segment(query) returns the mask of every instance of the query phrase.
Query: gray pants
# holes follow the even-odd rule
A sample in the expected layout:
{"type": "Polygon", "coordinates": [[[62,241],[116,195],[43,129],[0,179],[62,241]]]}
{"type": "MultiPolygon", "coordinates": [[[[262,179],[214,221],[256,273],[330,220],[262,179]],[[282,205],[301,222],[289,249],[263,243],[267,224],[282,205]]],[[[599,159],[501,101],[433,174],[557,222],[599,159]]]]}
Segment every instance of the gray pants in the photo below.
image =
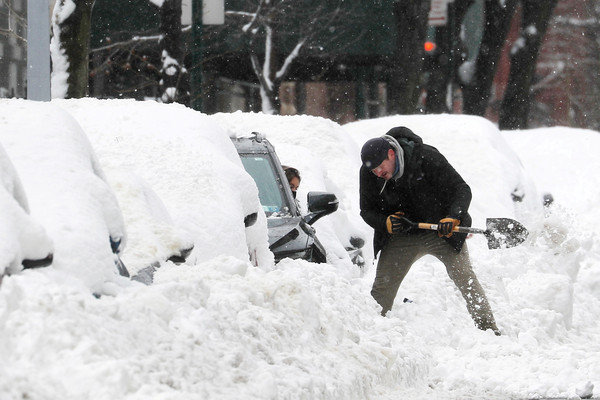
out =
{"type": "Polygon", "coordinates": [[[460,291],[466,302],[467,308],[477,327],[482,330],[492,329],[495,333],[499,334],[492,311],[484,292],[484,291],[472,269],[466,242],[459,254],[435,232],[424,231],[417,234],[408,236],[397,235],[392,238],[381,252],[371,293],[374,298],[382,307],[382,315],[384,315],[391,309],[398,290],[401,283],[413,264],[424,255],[431,255],[436,257],[445,265],[448,275],[460,291]]]}

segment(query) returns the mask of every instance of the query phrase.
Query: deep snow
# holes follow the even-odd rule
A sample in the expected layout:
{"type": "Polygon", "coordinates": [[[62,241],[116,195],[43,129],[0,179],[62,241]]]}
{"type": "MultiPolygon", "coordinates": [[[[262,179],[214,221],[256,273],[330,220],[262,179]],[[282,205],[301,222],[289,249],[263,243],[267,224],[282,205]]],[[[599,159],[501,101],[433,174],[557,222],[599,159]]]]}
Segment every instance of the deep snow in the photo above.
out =
{"type": "MultiPolygon", "coordinates": [[[[451,115],[388,117],[340,126],[322,118],[304,116],[280,117],[239,113],[204,116],[180,106],[129,101],[85,99],[53,102],[42,106],[69,127],[74,117],[88,137],[121,205],[126,227],[142,215],[140,207],[125,207],[129,179],[115,179],[125,173],[141,177],[163,202],[175,230],[183,230],[178,244],[191,240],[198,246],[190,262],[179,266],[163,261],[150,286],[115,278],[114,294],[94,298],[88,286],[73,283],[80,279],[57,266],[5,276],[0,287],[0,387],[1,399],[366,399],[512,399],[558,397],[578,398],[598,390],[600,375],[600,240],[596,232],[600,186],[598,182],[600,139],[598,132],[558,128],[503,133],[483,118],[451,115]],[[344,240],[351,234],[372,235],[358,215],[358,184],[359,148],[364,141],[398,125],[406,125],[442,151],[472,186],[474,197],[471,208],[475,226],[483,224],[487,216],[519,218],[530,230],[530,238],[518,248],[489,251],[482,237],[473,236],[468,242],[475,269],[492,305],[502,336],[475,329],[460,295],[437,260],[427,257],[415,264],[400,288],[395,308],[384,318],[369,293],[374,273],[370,242],[364,248],[368,263],[362,272],[343,257],[344,240]],[[303,178],[298,195],[304,207],[308,190],[334,191],[341,200],[340,211],[316,223],[330,254],[327,265],[285,259],[275,267],[264,253],[257,268],[248,260],[248,247],[264,251],[266,238],[263,218],[251,233],[235,222],[256,205],[227,136],[238,131],[263,131],[274,144],[282,162],[300,169],[303,178]],[[541,206],[542,193],[552,193],[556,202],[546,211],[541,206]],[[514,204],[512,192],[526,197],[514,204]],[[404,296],[414,301],[403,305],[404,296]]],[[[123,256],[131,265],[150,252],[156,236],[136,225],[136,240],[128,240],[123,256]]],[[[39,116],[39,103],[3,100],[0,104],[0,129],[14,127],[15,107],[39,116]]],[[[74,268],[89,262],[83,256],[72,262],[74,268]]],[[[47,232],[60,232],[61,227],[46,225],[47,232]]],[[[53,148],[46,148],[42,158],[53,156],[53,148]]],[[[71,257],[86,252],[73,247],[71,257]]],[[[8,157],[13,157],[10,146],[4,146],[8,157]]],[[[32,217],[42,214],[32,206],[32,217]]]]}

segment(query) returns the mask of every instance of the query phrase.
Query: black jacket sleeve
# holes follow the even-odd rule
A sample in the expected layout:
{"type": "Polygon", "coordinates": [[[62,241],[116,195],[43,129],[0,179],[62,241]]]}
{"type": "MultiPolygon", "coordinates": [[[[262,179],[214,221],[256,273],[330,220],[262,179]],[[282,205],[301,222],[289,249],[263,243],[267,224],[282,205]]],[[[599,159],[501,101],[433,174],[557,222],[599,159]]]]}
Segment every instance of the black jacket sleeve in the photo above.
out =
{"type": "Polygon", "coordinates": [[[365,168],[361,166],[360,173],[359,189],[360,197],[360,214],[364,221],[376,231],[386,231],[386,220],[390,213],[384,211],[381,206],[379,194],[383,187],[384,181],[378,178],[365,168]]]}
{"type": "MultiPolygon", "coordinates": [[[[432,148],[423,159],[422,166],[422,172],[430,181],[430,186],[436,189],[433,195],[437,200],[435,205],[439,207],[439,218],[450,217],[463,221],[467,215],[468,210],[472,197],[471,190],[469,186],[442,154],[432,148]]],[[[427,199],[423,199],[423,204],[428,204],[427,199]]]]}

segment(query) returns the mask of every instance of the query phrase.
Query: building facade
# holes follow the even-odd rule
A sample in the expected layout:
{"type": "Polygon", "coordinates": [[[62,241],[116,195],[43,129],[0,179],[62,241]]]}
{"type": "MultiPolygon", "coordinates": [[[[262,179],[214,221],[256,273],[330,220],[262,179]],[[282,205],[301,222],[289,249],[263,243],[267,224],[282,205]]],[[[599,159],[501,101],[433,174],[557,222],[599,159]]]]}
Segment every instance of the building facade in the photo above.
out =
{"type": "MultiPolygon", "coordinates": [[[[529,127],[554,126],[567,126],[600,130],[600,113],[597,106],[600,101],[600,31],[599,10],[594,9],[595,0],[560,0],[557,4],[550,22],[537,60],[535,77],[531,90],[532,101],[529,116],[529,127]]],[[[510,52],[518,38],[521,27],[521,15],[519,11],[514,17],[498,67],[494,82],[491,101],[485,117],[497,123],[501,104],[510,71],[510,52]]]]}
{"type": "Polygon", "coordinates": [[[13,97],[18,97],[22,98],[26,97],[27,57],[27,26],[26,22],[27,10],[27,0],[5,0],[0,2],[0,98],[13,97]]]}
{"type": "Polygon", "coordinates": [[[533,124],[544,126],[557,125],[586,128],[600,130],[600,113],[597,106],[600,101],[600,24],[599,19],[600,11],[595,0],[560,0],[557,5],[537,63],[537,80],[533,86],[537,109],[532,112],[533,124]]]}

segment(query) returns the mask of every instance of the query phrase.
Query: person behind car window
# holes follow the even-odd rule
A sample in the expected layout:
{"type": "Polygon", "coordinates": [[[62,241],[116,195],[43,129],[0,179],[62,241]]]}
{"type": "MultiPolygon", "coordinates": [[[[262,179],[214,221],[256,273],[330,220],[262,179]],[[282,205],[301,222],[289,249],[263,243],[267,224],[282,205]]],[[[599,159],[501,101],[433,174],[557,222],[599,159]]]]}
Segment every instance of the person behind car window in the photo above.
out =
{"type": "Polygon", "coordinates": [[[360,188],[360,212],[362,217],[374,230],[374,256],[381,250],[371,294],[382,307],[382,316],[391,309],[401,283],[415,261],[425,255],[433,255],[445,265],[448,275],[460,291],[466,302],[467,308],[477,327],[482,330],[491,329],[496,335],[500,335],[492,311],[485,294],[473,270],[465,241],[466,234],[452,232],[457,225],[470,226],[471,218],[467,211],[472,197],[470,187],[437,149],[423,143],[422,139],[405,126],[392,129],[382,136],[368,140],[361,149],[360,188]],[[438,232],[418,229],[413,222],[438,222],[438,232]]]}
{"type": "Polygon", "coordinates": [[[282,166],[284,170],[287,179],[294,198],[296,198],[296,193],[301,181],[301,178],[299,173],[297,169],[292,167],[286,166],[282,166]]]}

